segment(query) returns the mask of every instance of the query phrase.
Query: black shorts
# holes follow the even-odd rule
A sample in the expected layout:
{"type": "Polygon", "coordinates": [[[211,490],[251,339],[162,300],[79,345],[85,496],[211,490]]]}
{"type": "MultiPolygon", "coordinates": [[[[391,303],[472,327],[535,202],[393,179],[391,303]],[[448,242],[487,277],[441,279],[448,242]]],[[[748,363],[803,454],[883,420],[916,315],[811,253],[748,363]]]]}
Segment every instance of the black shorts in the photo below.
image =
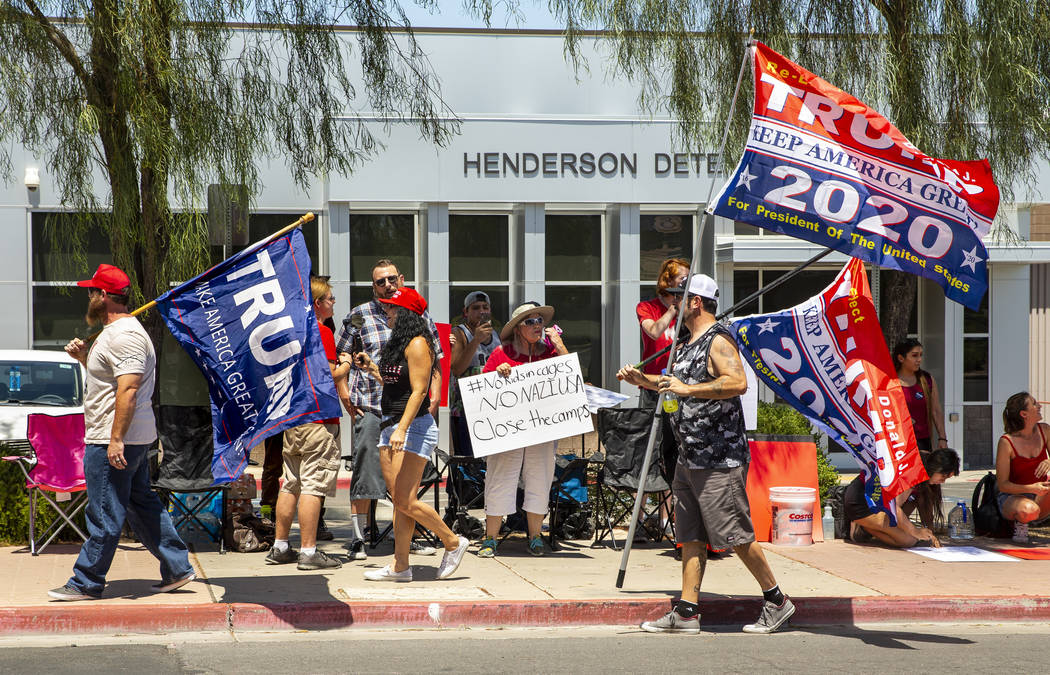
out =
{"type": "Polygon", "coordinates": [[[879,512],[870,507],[864,495],[864,482],[862,476],[858,475],[847,487],[844,497],[844,506],[846,518],[850,521],[857,521],[879,512]]]}

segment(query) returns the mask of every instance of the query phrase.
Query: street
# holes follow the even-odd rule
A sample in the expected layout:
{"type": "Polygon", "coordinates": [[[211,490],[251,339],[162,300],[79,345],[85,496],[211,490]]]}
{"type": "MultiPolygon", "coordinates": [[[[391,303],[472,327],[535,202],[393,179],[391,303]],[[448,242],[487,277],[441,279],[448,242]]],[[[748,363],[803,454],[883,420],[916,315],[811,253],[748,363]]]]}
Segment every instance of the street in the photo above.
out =
{"type": "Polygon", "coordinates": [[[151,673],[305,673],[536,672],[549,673],[670,672],[684,669],[719,673],[905,671],[912,673],[962,671],[1041,672],[1036,660],[1044,651],[1050,628],[1044,624],[875,624],[864,627],[853,626],[793,629],[770,636],[746,635],[733,628],[706,627],[699,636],[650,635],[631,628],[580,628],[447,631],[369,631],[359,630],[293,633],[203,633],[172,636],[37,636],[0,638],[0,672],[151,673]]]}

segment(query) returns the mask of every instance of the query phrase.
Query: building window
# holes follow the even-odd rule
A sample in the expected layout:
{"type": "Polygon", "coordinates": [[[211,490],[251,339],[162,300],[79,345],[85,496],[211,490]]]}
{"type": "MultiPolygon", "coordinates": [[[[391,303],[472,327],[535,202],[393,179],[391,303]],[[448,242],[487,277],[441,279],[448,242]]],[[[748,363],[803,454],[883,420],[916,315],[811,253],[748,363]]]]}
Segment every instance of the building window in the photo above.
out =
{"type": "MultiPolygon", "coordinates": [[[[231,246],[228,251],[224,251],[224,247],[220,245],[210,245],[210,260],[213,265],[243,250],[249,246],[281,230],[296,220],[302,214],[297,213],[250,213],[248,224],[248,243],[231,246]]],[[[320,273],[319,260],[319,236],[320,218],[316,218],[313,222],[301,226],[309,255],[312,262],[312,274],[320,273]]]]}
{"type": "Polygon", "coordinates": [[[603,219],[601,215],[564,215],[547,213],[545,220],[545,250],[546,304],[555,307],[555,323],[564,330],[564,341],[569,351],[578,353],[583,376],[586,381],[602,386],[603,322],[603,219]]]}
{"type": "MultiPolygon", "coordinates": [[[[781,311],[795,306],[813,297],[825,289],[836,277],[838,270],[809,269],[798,273],[792,280],[752,301],[734,312],[734,316],[781,311]]],[[[738,302],[765,286],[775,281],[790,271],[788,270],[745,270],[734,270],[733,279],[734,302],[738,302]]],[[[719,306],[719,312],[729,308],[719,306]]]]}
{"type": "Polygon", "coordinates": [[[372,299],[372,266],[380,259],[389,259],[395,264],[409,286],[413,286],[416,276],[417,224],[415,212],[409,213],[351,213],[349,221],[351,298],[351,306],[356,306],[372,299]]]}
{"type": "Polygon", "coordinates": [[[494,327],[498,329],[507,319],[511,310],[509,306],[509,281],[510,220],[508,214],[449,214],[449,278],[451,283],[449,304],[451,323],[455,325],[461,322],[464,298],[471,292],[479,290],[489,294],[494,327]]]}
{"type": "Polygon", "coordinates": [[[990,401],[989,390],[989,293],[986,293],[978,310],[964,309],[963,322],[963,400],[967,403],[986,403],[990,401]]]}
{"type": "Polygon", "coordinates": [[[670,258],[678,258],[690,262],[693,254],[693,214],[641,214],[640,219],[640,262],[639,279],[641,280],[643,297],[655,297],[655,288],[660,269],[664,261],[670,258]]]}

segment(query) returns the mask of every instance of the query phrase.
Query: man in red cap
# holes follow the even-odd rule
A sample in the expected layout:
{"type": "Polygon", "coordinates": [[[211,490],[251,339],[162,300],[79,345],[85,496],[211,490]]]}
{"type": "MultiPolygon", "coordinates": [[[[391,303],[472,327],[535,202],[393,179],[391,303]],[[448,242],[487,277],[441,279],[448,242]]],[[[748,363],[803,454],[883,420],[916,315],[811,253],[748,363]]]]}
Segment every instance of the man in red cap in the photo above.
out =
{"type": "Polygon", "coordinates": [[[160,561],[161,582],[152,587],[155,592],[167,592],[180,587],[196,578],[185,545],[174,528],[170,516],[150,487],[148,449],[158,437],[152,408],[156,358],[151,340],[139,322],[128,311],[130,281],[125,273],[113,265],[101,264],[91,279],[77,282],[88,290],[89,300],[86,321],[103,328],[91,346],[76,337],[65,346],[65,351],[82,364],[86,370],[85,397],[85,440],[84,469],[88,499],[86,522],[89,535],[74,566],[74,574],[64,586],[48,592],[50,598],[61,601],[98,599],[102,594],[125,519],[148,550],[160,561]]]}

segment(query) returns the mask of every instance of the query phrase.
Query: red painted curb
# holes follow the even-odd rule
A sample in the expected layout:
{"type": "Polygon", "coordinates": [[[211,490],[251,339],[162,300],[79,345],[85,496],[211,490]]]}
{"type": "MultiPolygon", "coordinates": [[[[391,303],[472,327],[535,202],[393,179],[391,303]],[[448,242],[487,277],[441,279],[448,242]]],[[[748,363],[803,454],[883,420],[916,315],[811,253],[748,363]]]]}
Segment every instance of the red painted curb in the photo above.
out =
{"type": "MultiPolygon", "coordinates": [[[[391,603],[329,601],[305,603],[217,603],[204,605],[52,604],[30,607],[0,608],[0,634],[151,633],[233,630],[316,630],[361,627],[376,628],[481,627],[593,625],[629,626],[660,616],[669,609],[669,598],[658,598],[563,601],[413,602],[391,603]]],[[[810,597],[794,599],[798,609],[790,623],[797,626],[845,625],[878,623],[999,621],[1003,622],[1050,622],[1050,597],[1034,596],[989,597],[985,596],[937,596],[903,597],[876,596],[872,597],[810,597]]],[[[759,613],[759,598],[701,598],[702,624],[710,626],[750,623],[759,613]]]]}
{"type": "Polygon", "coordinates": [[[119,605],[51,603],[44,606],[0,608],[0,634],[62,633],[148,633],[202,631],[220,631],[229,629],[228,604],[187,605],[145,605],[123,604],[119,605]]]}

